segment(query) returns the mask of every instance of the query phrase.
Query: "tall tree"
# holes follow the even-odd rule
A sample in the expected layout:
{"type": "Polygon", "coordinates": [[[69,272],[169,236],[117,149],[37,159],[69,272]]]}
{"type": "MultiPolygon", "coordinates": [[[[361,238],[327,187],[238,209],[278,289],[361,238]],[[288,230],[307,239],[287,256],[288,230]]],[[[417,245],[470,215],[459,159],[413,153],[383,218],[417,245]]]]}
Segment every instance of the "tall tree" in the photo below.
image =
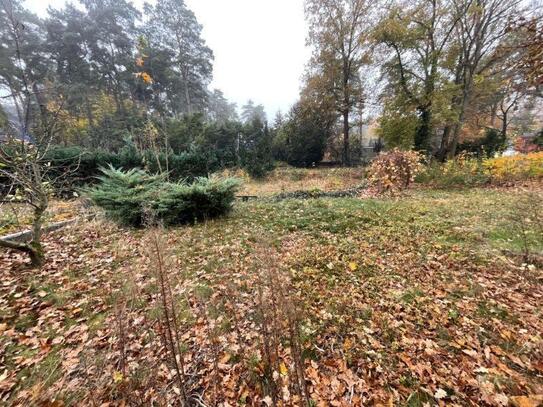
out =
{"type": "Polygon", "coordinates": [[[49,73],[50,65],[45,51],[44,41],[45,37],[42,22],[38,17],[24,8],[19,0],[0,0],[0,89],[5,91],[7,95],[6,99],[10,99],[16,110],[18,122],[23,133],[27,134],[30,129],[25,127],[31,125],[35,119],[43,122],[47,120],[45,83],[49,73]],[[37,109],[39,116],[33,117],[30,121],[28,116],[32,116],[37,109]]]}
{"type": "Polygon", "coordinates": [[[310,166],[319,162],[323,159],[327,142],[331,135],[335,119],[334,115],[328,115],[307,99],[301,99],[291,109],[286,119],[283,119],[283,124],[278,130],[275,141],[281,143],[281,157],[291,165],[302,167],[310,166]]]}
{"type": "Polygon", "coordinates": [[[455,156],[462,128],[465,122],[468,109],[473,97],[477,81],[495,67],[497,63],[504,60],[508,54],[504,49],[499,47],[509,33],[508,24],[521,0],[453,0],[454,11],[459,20],[455,30],[455,47],[457,51],[457,61],[454,71],[454,84],[458,87],[458,92],[452,100],[452,107],[457,115],[454,126],[444,129],[443,144],[449,157],[455,156]]]}
{"type": "MultiPolygon", "coordinates": [[[[57,10],[50,9],[48,18],[44,21],[47,32],[47,50],[54,65],[55,77],[59,92],[63,97],[63,108],[68,114],[67,119],[81,123],[81,119],[85,117],[87,126],[94,126],[93,101],[96,97],[99,88],[97,84],[101,80],[91,64],[87,32],[90,28],[86,13],[72,4],[67,4],[65,8],[57,10]]],[[[82,142],[80,134],[77,141],[82,142]]]]}
{"type": "Polygon", "coordinates": [[[208,119],[221,123],[224,123],[228,121],[238,120],[237,109],[236,104],[228,101],[225,97],[222,91],[215,89],[209,93],[207,107],[206,111],[208,119]]]}
{"type": "Polygon", "coordinates": [[[539,97],[543,98],[543,4],[540,0],[539,4],[535,3],[533,9],[528,12],[526,16],[522,15],[514,19],[509,28],[512,34],[514,43],[512,46],[514,50],[514,55],[512,68],[518,71],[524,78],[531,93],[539,97]]]}
{"type": "Polygon", "coordinates": [[[309,42],[314,48],[308,75],[315,89],[319,89],[325,95],[333,100],[335,109],[341,115],[343,122],[343,147],[342,158],[344,165],[350,165],[349,137],[350,125],[350,115],[353,110],[362,100],[360,70],[363,65],[368,62],[368,41],[372,26],[371,22],[370,7],[371,3],[366,0],[306,0],[305,7],[306,18],[309,24],[309,42]]]}
{"type": "Polygon", "coordinates": [[[248,124],[256,119],[261,123],[265,123],[267,120],[265,111],[264,106],[260,104],[256,105],[250,98],[244,106],[242,106],[241,117],[243,123],[248,124]]]}
{"type": "Polygon", "coordinates": [[[459,18],[453,12],[453,6],[450,0],[421,0],[414,2],[403,2],[392,7],[385,19],[381,22],[376,33],[377,40],[389,46],[392,55],[390,60],[383,65],[391,84],[401,96],[404,104],[413,105],[417,113],[419,120],[414,137],[414,149],[422,151],[429,151],[431,138],[434,127],[434,112],[436,108],[436,93],[444,84],[443,64],[459,18]]]}
{"type": "Polygon", "coordinates": [[[87,26],[85,34],[88,51],[88,57],[93,70],[97,76],[99,86],[113,95],[118,111],[125,115],[127,107],[124,100],[133,98],[134,65],[133,60],[134,48],[137,42],[137,33],[136,22],[140,16],[139,11],[130,3],[125,0],[81,0],[86,10],[85,22],[87,26]]]}
{"type": "Polygon", "coordinates": [[[146,20],[144,26],[144,31],[152,49],[164,50],[170,57],[170,73],[167,78],[163,79],[167,81],[164,87],[171,102],[171,108],[174,114],[191,113],[198,111],[204,111],[207,101],[207,87],[212,77],[212,69],[213,53],[201,36],[202,28],[192,11],[188,9],[183,0],[157,0],[154,6],[146,2],[145,7],[146,20]]]}
{"type": "Polygon", "coordinates": [[[251,120],[243,125],[241,133],[239,152],[242,166],[246,169],[251,176],[255,178],[262,178],[273,168],[272,139],[266,122],[260,120],[259,116],[253,116],[251,120]]]}

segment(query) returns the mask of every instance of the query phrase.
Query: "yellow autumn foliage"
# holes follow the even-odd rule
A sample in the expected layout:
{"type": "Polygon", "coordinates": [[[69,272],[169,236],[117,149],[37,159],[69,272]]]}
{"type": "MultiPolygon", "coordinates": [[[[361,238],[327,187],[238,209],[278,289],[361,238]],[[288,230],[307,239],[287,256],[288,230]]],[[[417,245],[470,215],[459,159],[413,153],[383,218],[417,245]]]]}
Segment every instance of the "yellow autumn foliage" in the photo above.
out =
{"type": "Polygon", "coordinates": [[[513,156],[495,158],[484,160],[483,165],[484,169],[489,172],[490,176],[494,179],[500,181],[530,179],[538,179],[543,178],[543,151],[526,154],[521,154],[513,156]]]}
{"type": "Polygon", "coordinates": [[[417,176],[417,182],[444,188],[459,186],[474,186],[487,185],[491,183],[499,184],[504,182],[543,179],[543,152],[534,152],[532,153],[483,159],[478,159],[467,154],[460,154],[454,160],[449,160],[443,164],[437,163],[432,163],[426,166],[424,170],[417,176]]]}

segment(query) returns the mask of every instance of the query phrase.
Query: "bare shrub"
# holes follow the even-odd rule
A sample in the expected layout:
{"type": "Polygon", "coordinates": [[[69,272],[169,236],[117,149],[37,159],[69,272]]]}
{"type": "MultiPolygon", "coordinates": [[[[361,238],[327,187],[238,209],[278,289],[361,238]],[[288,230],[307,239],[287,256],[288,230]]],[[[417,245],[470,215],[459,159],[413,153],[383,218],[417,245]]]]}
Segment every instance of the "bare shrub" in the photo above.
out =
{"type": "Polygon", "coordinates": [[[511,218],[513,228],[518,241],[524,263],[528,264],[533,263],[541,263],[541,257],[536,254],[539,248],[543,247],[543,222],[541,217],[541,213],[543,209],[543,198],[539,194],[531,192],[519,196],[514,208],[511,218]]]}
{"type": "Polygon", "coordinates": [[[163,248],[164,246],[161,237],[159,229],[155,228],[149,234],[148,240],[151,253],[151,258],[159,287],[159,295],[160,307],[162,315],[161,326],[161,331],[166,349],[168,353],[170,363],[174,370],[177,383],[179,387],[181,402],[182,405],[189,405],[188,400],[186,386],[183,349],[180,337],[179,327],[173,294],[171,288],[169,275],[163,248]]]}
{"type": "Polygon", "coordinates": [[[280,404],[283,394],[283,387],[288,384],[297,398],[297,402],[301,405],[310,405],[310,398],[306,382],[302,343],[300,329],[303,312],[300,306],[300,302],[296,297],[290,282],[290,275],[281,268],[278,256],[272,249],[259,247],[255,257],[260,270],[257,291],[258,298],[257,307],[260,317],[262,348],[268,381],[270,385],[270,395],[274,405],[280,404]],[[281,352],[282,343],[288,343],[290,349],[286,352],[281,352]],[[293,380],[285,383],[290,370],[293,380]],[[291,364],[286,359],[286,354],[290,354],[291,364]]]}
{"type": "Polygon", "coordinates": [[[422,168],[422,155],[414,151],[402,151],[394,148],[394,150],[382,153],[372,161],[368,170],[368,179],[371,185],[375,186],[379,192],[393,192],[402,190],[408,188],[422,168]]]}

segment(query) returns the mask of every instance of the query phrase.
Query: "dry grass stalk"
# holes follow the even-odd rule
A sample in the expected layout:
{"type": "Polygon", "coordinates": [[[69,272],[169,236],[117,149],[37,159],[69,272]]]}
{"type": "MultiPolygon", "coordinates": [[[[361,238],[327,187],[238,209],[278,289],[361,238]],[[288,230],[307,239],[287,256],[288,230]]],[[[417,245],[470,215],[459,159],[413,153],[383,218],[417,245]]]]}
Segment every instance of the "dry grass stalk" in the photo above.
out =
{"type": "Polygon", "coordinates": [[[155,228],[150,234],[149,240],[157,278],[159,285],[159,293],[163,315],[162,328],[165,343],[170,354],[170,361],[173,366],[179,387],[181,400],[182,405],[187,406],[188,404],[184,371],[184,360],[181,348],[181,343],[179,335],[179,328],[177,320],[167,268],[165,263],[164,252],[159,230],[155,228]]]}
{"type": "MultiPolygon", "coordinates": [[[[262,314],[262,331],[264,350],[267,355],[267,362],[274,371],[280,373],[275,375],[277,383],[272,380],[274,386],[278,384],[281,394],[275,394],[278,400],[282,400],[282,390],[281,367],[279,355],[279,346],[281,342],[282,332],[286,331],[291,353],[294,369],[292,373],[294,378],[293,389],[298,398],[299,402],[307,405],[311,404],[305,377],[305,371],[300,333],[301,312],[292,294],[293,290],[290,286],[289,277],[281,273],[278,258],[275,252],[268,248],[257,249],[257,257],[261,270],[258,290],[259,298],[259,304],[262,314]]],[[[272,393],[272,400],[277,400],[272,393]]]]}

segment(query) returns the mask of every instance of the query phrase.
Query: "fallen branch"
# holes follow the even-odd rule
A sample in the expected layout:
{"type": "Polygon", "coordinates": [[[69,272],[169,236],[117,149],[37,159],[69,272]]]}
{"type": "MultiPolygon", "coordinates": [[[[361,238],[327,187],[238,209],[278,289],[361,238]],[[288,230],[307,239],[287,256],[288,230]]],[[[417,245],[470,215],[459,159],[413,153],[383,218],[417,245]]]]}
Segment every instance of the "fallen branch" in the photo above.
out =
{"type": "MultiPolygon", "coordinates": [[[[33,233],[31,229],[7,235],[0,238],[3,242],[10,242],[10,248],[16,248],[17,242],[21,243],[31,241],[33,233]]],[[[62,221],[56,222],[48,225],[43,228],[43,232],[46,233],[56,231],[76,222],[79,218],[73,218],[73,219],[62,221]]]]}

